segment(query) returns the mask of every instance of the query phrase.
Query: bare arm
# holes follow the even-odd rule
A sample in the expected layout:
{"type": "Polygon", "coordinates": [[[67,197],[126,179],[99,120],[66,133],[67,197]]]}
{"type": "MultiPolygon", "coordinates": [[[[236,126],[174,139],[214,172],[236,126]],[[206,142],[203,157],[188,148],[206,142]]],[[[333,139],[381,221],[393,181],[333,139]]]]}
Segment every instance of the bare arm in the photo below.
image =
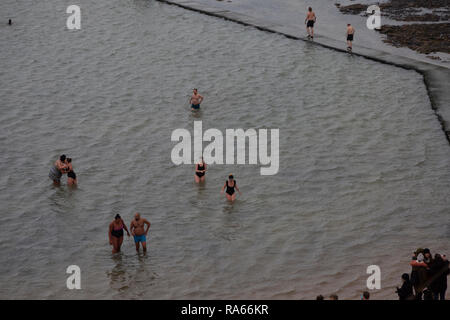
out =
{"type": "Polygon", "coordinates": [[[236,181],[235,183],[235,187],[236,189],[239,193],[240,195],[241,193],[241,192],[237,186],[236,181]]]}
{"type": "Polygon", "coordinates": [[[225,182],[223,187],[222,188],[220,193],[222,194],[223,193],[226,186],[226,182],[225,182]]]}
{"type": "Polygon", "coordinates": [[[128,236],[130,236],[130,234],[126,225],[123,220],[122,218],[122,224],[124,228],[124,229],[127,233],[128,236]]]}
{"type": "Polygon", "coordinates": [[[135,229],[133,221],[132,221],[130,225],[130,231],[133,236],[136,235],[134,233],[134,229],[135,229]]]}
{"type": "Polygon", "coordinates": [[[202,103],[204,99],[204,97],[200,95],[199,94],[199,99],[200,99],[199,103],[202,103]]]}
{"type": "Polygon", "coordinates": [[[109,226],[108,233],[109,243],[112,244],[112,233],[113,225],[111,222],[109,226]]]}
{"type": "Polygon", "coordinates": [[[147,229],[145,230],[145,234],[147,234],[151,225],[151,224],[148,220],[144,219],[144,224],[148,225],[147,226],[147,229]]]}

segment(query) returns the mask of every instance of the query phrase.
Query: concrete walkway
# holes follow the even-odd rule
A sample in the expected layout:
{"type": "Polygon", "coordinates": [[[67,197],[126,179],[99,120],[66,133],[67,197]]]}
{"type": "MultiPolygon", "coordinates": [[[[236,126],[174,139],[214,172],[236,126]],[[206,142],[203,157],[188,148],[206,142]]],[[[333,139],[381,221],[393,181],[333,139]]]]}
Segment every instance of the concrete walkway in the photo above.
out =
{"type": "MultiPolygon", "coordinates": [[[[450,71],[449,67],[432,61],[426,61],[418,55],[408,54],[408,56],[395,54],[393,50],[381,50],[371,47],[365,47],[356,42],[352,54],[382,63],[388,64],[407,69],[415,70],[423,75],[424,80],[430,99],[432,107],[440,123],[449,143],[450,143],[450,71]]],[[[236,12],[232,6],[226,6],[226,3],[222,2],[207,0],[156,0],[165,3],[174,5],[201,13],[222,18],[248,26],[251,26],[263,31],[279,34],[294,40],[308,41],[310,43],[348,54],[346,50],[345,39],[340,41],[317,33],[316,34],[313,42],[298,36],[300,23],[296,26],[280,24],[284,22],[279,20],[275,21],[265,18],[260,14],[247,14],[251,10],[240,9],[237,6],[236,12]]],[[[272,4],[271,0],[265,0],[272,4]]],[[[363,44],[372,45],[367,42],[363,44]]],[[[348,21],[343,18],[342,21],[348,21]]]]}

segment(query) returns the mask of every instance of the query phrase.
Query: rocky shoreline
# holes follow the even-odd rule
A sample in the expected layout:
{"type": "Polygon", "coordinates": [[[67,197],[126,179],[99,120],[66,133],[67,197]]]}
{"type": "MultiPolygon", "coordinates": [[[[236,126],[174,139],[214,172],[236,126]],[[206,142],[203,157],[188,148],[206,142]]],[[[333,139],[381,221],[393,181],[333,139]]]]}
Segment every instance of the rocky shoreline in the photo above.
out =
{"type": "MultiPolygon", "coordinates": [[[[438,52],[450,54],[450,14],[450,0],[390,0],[389,2],[378,4],[374,1],[380,7],[382,14],[392,20],[410,22],[420,22],[413,24],[407,24],[399,26],[389,25],[383,25],[379,32],[386,35],[384,42],[388,43],[396,47],[407,47],[420,53],[427,54],[438,52]],[[431,24],[429,22],[436,22],[431,24]]],[[[336,5],[342,14],[367,15],[368,4],[354,4],[346,6],[336,5]]],[[[439,59],[439,57],[430,56],[431,59],[439,59]]]]}

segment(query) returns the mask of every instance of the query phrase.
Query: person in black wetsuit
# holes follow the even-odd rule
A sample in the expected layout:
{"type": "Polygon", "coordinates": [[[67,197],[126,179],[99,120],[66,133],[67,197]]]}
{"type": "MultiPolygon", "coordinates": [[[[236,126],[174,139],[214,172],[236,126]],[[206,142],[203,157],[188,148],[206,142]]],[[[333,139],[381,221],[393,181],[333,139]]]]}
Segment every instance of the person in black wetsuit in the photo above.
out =
{"type": "Polygon", "coordinates": [[[221,190],[221,193],[222,195],[226,187],[226,196],[229,201],[234,201],[236,197],[235,188],[239,193],[241,196],[241,193],[238,187],[237,188],[236,180],[234,180],[234,176],[231,174],[230,174],[228,179],[225,183],[221,190]]]}
{"type": "Polygon", "coordinates": [[[123,234],[124,236],[123,230],[125,229],[129,238],[130,234],[124,222],[119,214],[118,213],[115,217],[114,221],[110,223],[108,235],[109,235],[109,242],[113,247],[112,252],[113,254],[119,252],[120,252],[121,246],[123,242],[123,234]]]}
{"type": "Polygon", "coordinates": [[[204,182],[205,180],[205,175],[207,168],[207,166],[205,162],[204,161],[203,157],[202,157],[199,163],[196,164],[195,177],[194,175],[196,183],[204,182]]]}
{"type": "Polygon", "coordinates": [[[403,282],[401,288],[396,287],[396,292],[399,296],[399,300],[414,300],[415,298],[414,294],[413,293],[413,287],[410,281],[410,279],[409,274],[405,273],[402,276],[402,280],[403,282]]]}

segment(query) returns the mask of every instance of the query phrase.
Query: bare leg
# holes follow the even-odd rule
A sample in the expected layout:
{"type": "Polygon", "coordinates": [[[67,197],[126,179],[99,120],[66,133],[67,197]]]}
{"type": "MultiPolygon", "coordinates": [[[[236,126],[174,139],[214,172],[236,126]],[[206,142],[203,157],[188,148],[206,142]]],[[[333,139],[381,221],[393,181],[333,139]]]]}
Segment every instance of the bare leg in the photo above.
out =
{"type": "Polygon", "coordinates": [[[135,245],[136,247],[136,251],[139,252],[139,242],[136,242],[135,245]]]}
{"type": "Polygon", "coordinates": [[[200,182],[200,179],[197,175],[197,174],[194,175],[195,179],[195,182],[198,183],[200,182]]]}
{"type": "Polygon", "coordinates": [[[113,246],[112,253],[114,254],[118,252],[118,240],[117,238],[113,236],[112,239],[113,246]]]}
{"type": "Polygon", "coordinates": [[[147,252],[146,243],[147,242],[142,242],[143,252],[146,253],[147,252]]]}
{"type": "Polygon", "coordinates": [[[205,182],[205,178],[206,176],[205,175],[200,178],[200,182],[203,182],[201,183],[205,182]]]}
{"type": "Polygon", "coordinates": [[[231,196],[232,201],[235,201],[236,197],[236,193],[232,193],[234,194],[231,196]]]}
{"type": "Polygon", "coordinates": [[[123,241],[123,236],[121,237],[117,240],[117,251],[120,252],[123,241]]]}

